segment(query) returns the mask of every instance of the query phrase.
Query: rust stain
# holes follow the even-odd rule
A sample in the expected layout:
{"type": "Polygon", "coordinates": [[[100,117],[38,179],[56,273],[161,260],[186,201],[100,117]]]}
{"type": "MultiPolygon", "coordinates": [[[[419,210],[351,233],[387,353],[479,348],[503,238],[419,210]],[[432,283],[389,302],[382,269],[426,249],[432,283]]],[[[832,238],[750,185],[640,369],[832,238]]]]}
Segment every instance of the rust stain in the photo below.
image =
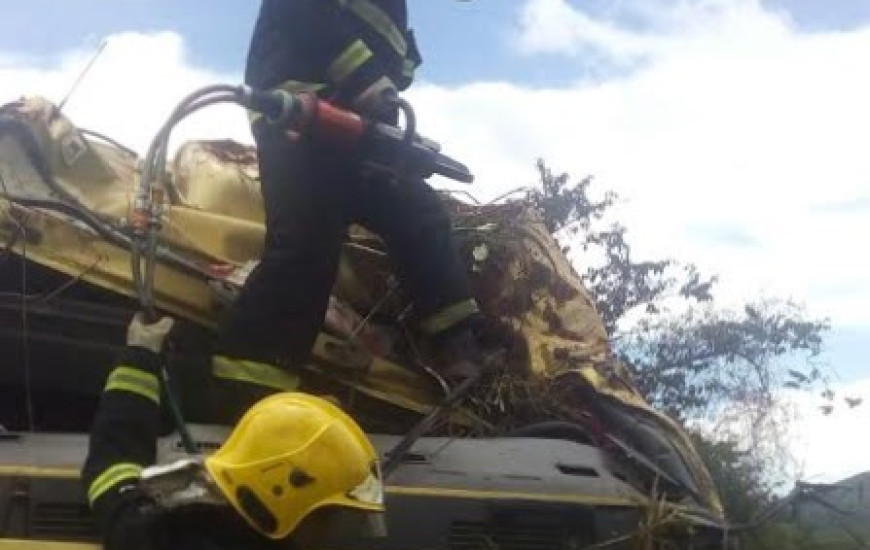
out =
{"type": "Polygon", "coordinates": [[[216,157],[223,162],[256,166],[258,162],[256,148],[230,140],[212,140],[200,142],[201,147],[206,151],[216,157]]]}

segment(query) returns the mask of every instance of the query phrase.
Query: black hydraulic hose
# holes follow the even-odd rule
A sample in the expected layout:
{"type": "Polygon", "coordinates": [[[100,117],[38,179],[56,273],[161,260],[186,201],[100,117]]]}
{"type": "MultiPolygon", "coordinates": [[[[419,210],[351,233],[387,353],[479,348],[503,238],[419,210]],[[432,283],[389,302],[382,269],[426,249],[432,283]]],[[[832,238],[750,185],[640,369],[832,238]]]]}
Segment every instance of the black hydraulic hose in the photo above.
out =
{"type": "MultiPolygon", "coordinates": [[[[54,210],[78,218],[86,223],[107,241],[120,247],[137,246],[130,239],[119,230],[103,225],[87,212],[70,205],[56,201],[33,199],[20,199],[3,195],[8,200],[26,206],[54,210]]],[[[170,383],[168,370],[165,364],[161,361],[161,383],[171,413],[178,428],[183,445],[189,453],[195,454],[197,450],[195,443],[185,423],[170,383]]],[[[136,274],[134,270],[134,279],[136,274]]]]}
{"type": "Polygon", "coordinates": [[[407,100],[397,97],[394,100],[398,108],[404,114],[405,120],[405,125],[404,140],[406,145],[410,146],[417,137],[417,121],[415,112],[411,104],[407,100]]]}
{"type": "Polygon", "coordinates": [[[12,195],[0,193],[0,197],[26,207],[38,208],[55,211],[76,218],[92,229],[105,240],[120,247],[126,248],[130,246],[130,239],[124,232],[107,221],[101,220],[85,209],[80,207],[56,200],[19,197],[12,195]]]}
{"type": "Polygon", "coordinates": [[[107,136],[99,132],[86,129],[79,129],[79,131],[82,135],[100,140],[112,146],[130,156],[134,158],[138,158],[138,154],[134,150],[107,136]]]}
{"type": "MultiPolygon", "coordinates": [[[[153,289],[154,267],[158,256],[169,264],[189,272],[207,276],[203,270],[179,257],[169,253],[158,251],[154,219],[147,220],[145,235],[134,234],[132,238],[108,220],[101,219],[91,212],[54,180],[51,169],[31,128],[17,118],[0,114],[0,132],[14,133],[38,175],[60,200],[17,197],[7,193],[0,196],[20,205],[56,211],[80,220],[108,242],[130,250],[132,275],[133,281],[142,306],[148,316],[155,316],[153,289]],[[145,266],[143,279],[142,260],[143,244],[145,249],[145,266]]],[[[176,110],[152,142],[148,152],[137,197],[147,204],[151,197],[151,176],[156,157],[158,174],[162,174],[164,168],[169,135],[173,126],[187,115],[208,105],[225,101],[240,102],[241,88],[225,85],[218,85],[205,88],[191,94],[176,110]],[[206,94],[229,92],[233,95],[197,100],[206,94]]],[[[196,445],[188,430],[172,388],[165,358],[161,360],[161,383],[168,404],[186,451],[192,454],[197,453],[196,445]]],[[[102,136],[91,133],[130,153],[135,154],[117,143],[102,136]]],[[[153,218],[153,205],[148,204],[148,213],[153,218]]]]}
{"type": "MultiPolygon", "coordinates": [[[[24,198],[0,193],[0,197],[16,204],[27,207],[54,211],[77,219],[93,230],[106,241],[118,247],[127,249],[131,246],[132,240],[123,229],[107,221],[100,220],[87,210],[59,201],[47,199],[24,198]]],[[[207,271],[182,257],[162,249],[158,249],[157,256],[171,266],[187,274],[205,278],[210,275],[207,271]]]]}
{"type": "Polygon", "coordinates": [[[63,200],[84,209],[77,199],[69,193],[54,179],[51,168],[42,151],[39,142],[30,127],[19,119],[6,115],[0,115],[0,133],[10,133],[18,139],[35,170],[49,188],[63,200]]]}
{"type": "Polygon", "coordinates": [[[409,102],[402,98],[395,96],[390,99],[404,115],[405,121],[405,128],[402,137],[402,149],[393,161],[393,169],[396,176],[400,179],[405,171],[408,160],[406,156],[413,148],[417,138],[416,131],[417,125],[416,116],[413,108],[409,102]]]}
{"type": "Polygon", "coordinates": [[[140,303],[145,311],[146,316],[153,318],[156,314],[145,302],[142,292],[144,286],[142,278],[141,265],[141,257],[140,242],[134,238],[129,245],[131,274],[133,285],[140,303]]]}
{"type": "Polygon", "coordinates": [[[145,313],[149,320],[153,320],[156,316],[156,312],[153,305],[149,300],[143,273],[143,268],[142,264],[144,243],[139,239],[133,239],[130,246],[130,254],[132,274],[133,281],[139,301],[145,313]]]}
{"type": "Polygon", "coordinates": [[[0,118],[0,133],[11,133],[18,140],[36,172],[49,188],[60,200],[21,198],[10,195],[5,198],[23,205],[54,210],[76,217],[94,230],[107,241],[131,250],[132,275],[138,294],[141,287],[140,255],[139,246],[120,231],[112,227],[109,222],[99,219],[79,202],[74,196],[69,193],[54,179],[51,169],[31,128],[19,119],[3,114],[0,118]]]}
{"type": "Polygon", "coordinates": [[[230,95],[223,95],[199,99],[187,106],[179,112],[175,113],[172,119],[173,123],[167,130],[155,159],[157,163],[155,167],[155,173],[159,175],[164,173],[168,152],[168,146],[170,134],[173,127],[184,118],[206,107],[222,103],[239,103],[241,99],[240,95],[237,93],[230,95]]]}
{"type": "MultiPolygon", "coordinates": [[[[157,255],[157,234],[163,204],[153,204],[152,184],[155,177],[162,178],[165,170],[169,139],[173,129],[182,119],[199,110],[214,104],[230,102],[242,104],[243,88],[227,85],[216,85],[201,89],[187,96],[176,108],[150,144],[146,157],[136,198],[134,227],[135,235],[130,244],[132,274],[140,302],[147,316],[156,318],[155,300],[153,292],[157,255]]],[[[185,449],[190,454],[197,454],[196,444],[191,436],[172,388],[168,364],[164,357],[161,366],[161,380],[167,402],[185,449]]]]}
{"type": "Polygon", "coordinates": [[[156,232],[152,231],[148,233],[145,244],[145,249],[148,255],[145,260],[145,273],[144,273],[146,284],[145,290],[147,294],[148,303],[155,305],[154,292],[154,282],[157,260],[156,255],[157,237],[156,232]]]}
{"type": "Polygon", "coordinates": [[[139,298],[147,314],[154,315],[153,283],[155,267],[155,253],[157,246],[156,231],[162,205],[151,204],[153,179],[162,175],[165,169],[169,138],[175,125],[187,116],[207,106],[228,102],[241,103],[241,88],[225,85],[217,85],[205,88],[191,94],[177,107],[152,141],[145,159],[141,180],[136,199],[138,208],[142,207],[141,216],[147,212],[148,220],[138,220],[136,243],[131,247],[131,267],[139,298]],[[222,94],[211,97],[206,96],[217,93],[222,94]]]}
{"type": "MultiPolygon", "coordinates": [[[[183,118],[191,113],[188,109],[190,105],[207,95],[218,93],[228,93],[235,97],[241,97],[241,88],[228,85],[212,85],[198,90],[185,97],[174,110],[152,141],[147,152],[144,163],[142,177],[140,183],[139,196],[145,198],[145,193],[150,193],[152,180],[152,171],[154,167],[155,158],[159,155],[165,156],[169,135],[173,127],[183,118]]],[[[165,162],[159,165],[163,166],[165,162]]]]}
{"type": "MultiPolygon", "coordinates": [[[[83,205],[54,179],[51,169],[31,128],[25,123],[18,119],[3,113],[0,117],[0,133],[10,133],[18,140],[37,174],[54,194],[58,196],[58,200],[16,196],[12,194],[3,195],[6,199],[25,206],[56,211],[80,220],[108,242],[123,248],[131,248],[133,241],[127,233],[111,221],[103,218],[92,212],[83,205]]],[[[176,255],[166,252],[160,252],[156,254],[171,265],[188,273],[207,277],[206,272],[194,264],[176,255]]],[[[133,246],[131,256],[138,256],[139,251],[133,246]]],[[[137,276],[142,271],[134,270],[134,283],[137,276]]]]}

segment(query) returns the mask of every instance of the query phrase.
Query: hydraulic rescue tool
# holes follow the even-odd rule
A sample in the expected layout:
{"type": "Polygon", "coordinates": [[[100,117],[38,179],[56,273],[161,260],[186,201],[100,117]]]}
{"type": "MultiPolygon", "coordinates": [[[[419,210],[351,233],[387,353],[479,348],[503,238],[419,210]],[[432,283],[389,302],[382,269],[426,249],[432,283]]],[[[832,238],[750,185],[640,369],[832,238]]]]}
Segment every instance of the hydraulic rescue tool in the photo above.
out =
{"type": "Polygon", "coordinates": [[[463,164],[441,153],[439,144],[416,134],[416,118],[410,104],[399,98],[394,99],[397,109],[404,114],[405,122],[404,128],[369,119],[334,105],[307,92],[291,93],[279,90],[261,91],[246,86],[212,85],[193,93],[182,101],[152,141],[146,155],[130,221],[132,232],[132,272],[139,299],[146,313],[153,314],[153,278],[157,257],[161,255],[157,238],[160,228],[165,195],[171,199],[177,195],[165,174],[169,137],[175,125],[188,115],[205,107],[219,103],[236,103],[262,116],[267,124],[278,125],[287,129],[289,139],[303,135],[329,146],[351,150],[361,159],[361,170],[370,174],[376,174],[396,183],[413,179],[424,179],[435,174],[460,182],[471,183],[474,177],[463,164]]]}
{"type": "Polygon", "coordinates": [[[440,144],[416,134],[416,119],[413,109],[407,101],[396,97],[391,99],[405,117],[405,128],[401,129],[396,126],[364,118],[354,112],[337,107],[311,93],[291,93],[280,91],[264,92],[250,89],[245,100],[249,108],[262,114],[268,123],[286,127],[290,132],[307,133],[317,140],[335,145],[359,149],[365,169],[388,176],[397,181],[416,178],[424,179],[436,174],[464,183],[471,183],[474,177],[464,165],[440,153],[440,144]]]}

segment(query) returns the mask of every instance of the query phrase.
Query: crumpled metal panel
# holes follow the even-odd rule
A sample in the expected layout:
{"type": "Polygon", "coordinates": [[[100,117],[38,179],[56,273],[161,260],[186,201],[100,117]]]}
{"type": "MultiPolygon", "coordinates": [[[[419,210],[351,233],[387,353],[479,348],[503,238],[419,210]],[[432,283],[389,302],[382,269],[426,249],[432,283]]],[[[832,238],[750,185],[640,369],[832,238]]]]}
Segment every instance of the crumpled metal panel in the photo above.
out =
{"type": "Polygon", "coordinates": [[[218,141],[197,141],[184,144],[176,153],[172,168],[175,185],[181,198],[188,207],[262,224],[264,220],[264,207],[260,191],[258,163],[255,148],[228,140],[218,141]]]}

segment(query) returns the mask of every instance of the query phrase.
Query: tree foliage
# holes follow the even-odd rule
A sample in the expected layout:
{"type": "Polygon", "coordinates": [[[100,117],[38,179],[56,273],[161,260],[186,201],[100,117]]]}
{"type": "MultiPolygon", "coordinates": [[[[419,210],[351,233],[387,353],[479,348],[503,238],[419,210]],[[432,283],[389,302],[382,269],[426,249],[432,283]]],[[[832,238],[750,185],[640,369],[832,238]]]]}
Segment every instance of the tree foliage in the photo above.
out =
{"type": "MultiPolygon", "coordinates": [[[[743,520],[769,500],[771,493],[770,476],[782,472],[782,427],[786,417],[778,407],[777,393],[781,388],[810,389],[825,380],[819,357],[829,326],[827,320],[811,319],[800,306],[783,299],[761,299],[731,310],[716,304],[717,277],[703,274],[695,265],[670,258],[640,259],[633,253],[626,228],[618,223],[606,223],[607,216],[619,198],[609,191],[598,201],[590,196],[592,180],[589,176],[573,184],[567,174],[555,174],[541,161],[537,162],[540,186],[528,192],[525,201],[541,210],[547,228],[558,238],[565,251],[580,249],[584,266],[578,269],[612,339],[616,353],[632,370],[638,387],[653,404],[678,419],[705,428],[693,436],[722,490],[724,501],[734,520],[743,520]],[[747,435],[753,444],[745,445],[747,435]]],[[[822,394],[832,402],[834,395],[827,390],[822,394]]]]}
{"type": "Polygon", "coordinates": [[[709,472],[717,486],[729,520],[733,524],[748,523],[766,506],[773,502],[772,492],[773,488],[771,481],[765,476],[763,466],[758,464],[755,456],[741,449],[738,442],[730,438],[715,440],[696,432],[690,434],[695,448],[708,465],[709,472]]]}
{"type": "Polygon", "coordinates": [[[567,249],[581,247],[585,257],[601,259],[580,269],[580,273],[614,342],[616,351],[635,373],[637,384],[651,402],[682,420],[717,415],[732,406],[755,414],[758,422],[773,403],[775,390],[780,387],[806,388],[818,383],[823,374],[817,363],[828,321],[809,319],[801,307],[787,301],[773,299],[747,304],[735,311],[715,306],[716,276],[705,276],[695,265],[670,259],[638,259],[633,253],[626,228],[618,223],[604,224],[606,214],[619,198],[609,191],[599,201],[590,197],[591,177],[587,177],[572,185],[568,174],[556,174],[538,160],[540,186],[528,192],[526,201],[541,210],[546,225],[567,249]],[[632,322],[622,327],[629,316],[632,322]]]}
{"type": "Polygon", "coordinates": [[[554,174],[540,159],[537,164],[541,187],[529,191],[525,200],[541,212],[546,226],[561,242],[565,252],[577,246],[602,258],[596,265],[589,265],[581,273],[587,288],[595,300],[598,310],[609,333],[614,333],[620,320],[632,311],[642,307],[650,314],[659,313],[658,303],[664,298],[674,294],[700,303],[712,300],[711,290],[717,279],[703,277],[693,264],[685,264],[677,274],[673,273],[678,264],[672,259],[637,261],[627,240],[627,229],[618,223],[602,226],[600,222],[619,198],[614,192],[606,192],[601,200],[597,201],[589,197],[589,190],[593,180],[589,176],[572,185],[567,174],[554,174]]]}
{"type": "Polygon", "coordinates": [[[639,388],[653,401],[673,415],[682,418],[696,418],[713,413],[719,417],[733,405],[740,405],[739,414],[751,414],[756,422],[775,406],[775,390],[787,385],[794,388],[808,387],[821,380],[822,372],[815,360],[820,354],[827,322],[806,319],[802,309],[791,303],[775,299],[745,305],[741,311],[722,310],[713,307],[691,308],[678,315],[666,316],[648,316],[640,320],[623,338],[620,345],[622,355],[638,374],[639,388]]]}

